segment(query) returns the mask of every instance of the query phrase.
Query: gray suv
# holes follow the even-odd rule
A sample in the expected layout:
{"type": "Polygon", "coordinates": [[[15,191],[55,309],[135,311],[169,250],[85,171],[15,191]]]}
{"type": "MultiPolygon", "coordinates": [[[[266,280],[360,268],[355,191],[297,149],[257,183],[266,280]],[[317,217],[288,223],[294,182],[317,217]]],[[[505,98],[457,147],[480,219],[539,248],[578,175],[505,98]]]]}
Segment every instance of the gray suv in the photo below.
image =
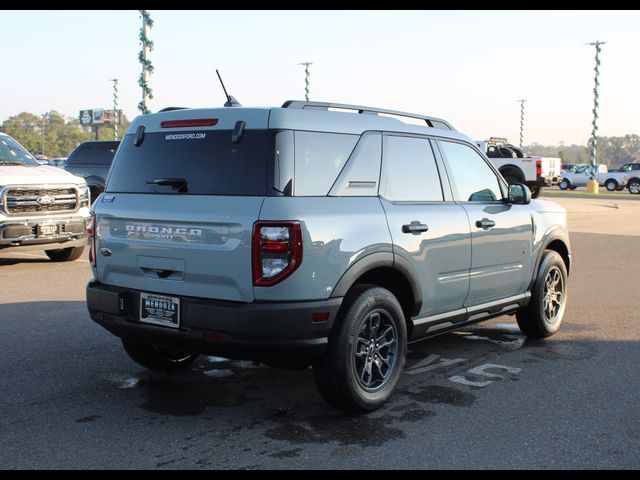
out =
{"type": "Polygon", "coordinates": [[[187,367],[201,353],[259,361],[279,368],[304,368],[312,364],[316,384],[325,401],[346,411],[365,412],[380,408],[392,394],[404,366],[407,344],[503,314],[515,314],[521,330],[530,337],[546,337],[558,330],[566,307],[570,252],[565,209],[552,202],[532,199],[526,185],[508,185],[471,140],[442,119],[367,107],[316,102],[289,101],[279,108],[176,109],[137,117],[130,126],[114,160],[103,196],[93,206],[91,263],[94,279],[87,286],[87,304],[92,319],[119,337],[131,358],[147,368],[170,372],[187,367]],[[421,125],[405,123],[407,116],[421,125]]]}
{"type": "Polygon", "coordinates": [[[90,189],[92,203],[100,194],[104,189],[106,178],[110,167],[120,142],[116,141],[97,140],[95,141],[86,141],[77,146],[69,156],[64,164],[64,169],[77,176],[83,177],[90,189]]]}

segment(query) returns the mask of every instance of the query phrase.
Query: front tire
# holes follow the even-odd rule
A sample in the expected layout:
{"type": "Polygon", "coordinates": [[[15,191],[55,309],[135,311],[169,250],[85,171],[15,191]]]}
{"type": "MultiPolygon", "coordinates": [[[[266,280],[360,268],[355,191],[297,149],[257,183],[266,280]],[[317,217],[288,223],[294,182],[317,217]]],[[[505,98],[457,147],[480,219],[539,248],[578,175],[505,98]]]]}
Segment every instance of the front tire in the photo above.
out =
{"type": "Polygon", "coordinates": [[[559,184],[559,188],[562,190],[566,190],[570,188],[570,183],[565,179],[563,179],[559,184]]]}
{"type": "Polygon", "coordinates": [[[323,398],[332,405],[347,412],[362,413],[374,411],[382,406],[391,396],[400,377],[406,358],[407,333],[403,310],[395,296],[386,289],[372,286],[357,286],[355,290],[346,298],[343,313],[334,327],[325,354],[313,367],[314,378],[318,389],[323,398]]]}
{"type": "Polygon", "coordinates": [[[565,311],[567,299],[567,283],[568,277],[566,267],[563,259],[556,251],[546,250],[542,258],[534,285],[530,302],[527,306],[516,313],[517,322],[522,333],[533,338],[544,338],[552,335],[559,329],[565,311]]]}
{"type": "Polygon", "coordinates": [[[59,262],[72,261],[76,260],[81,257],[84,252],[85,248],[84,246],[80,247],[73,247],[62,249],[48,250],[44,250],[49,259],[55,262],[59,262]]]}
{"type": "Polygon", "coordinates": [[[146,368],[156,371],[166,373],[183,369],[187,367],[197,359],[199,355],[186,352],[165,348],[132,340],[121,339],[124,348],[128,355],[137,363],[146,368]]]}

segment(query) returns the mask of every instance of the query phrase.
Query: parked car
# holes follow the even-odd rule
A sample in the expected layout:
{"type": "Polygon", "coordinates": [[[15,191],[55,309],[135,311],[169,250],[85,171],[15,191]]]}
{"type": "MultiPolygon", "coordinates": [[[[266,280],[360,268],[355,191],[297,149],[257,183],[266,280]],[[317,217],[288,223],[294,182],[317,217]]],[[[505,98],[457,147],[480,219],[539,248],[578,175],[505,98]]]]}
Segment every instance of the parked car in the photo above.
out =
{"type": "Polygon", "coordinates": [[[89,221],[89,190],[84,180],[60,169],[55,167],[41,165],[32,155],[10,136],[0,133],[0,251],[4,252],[12,250],[43,250],[52,261],[70,261],[79,258],[84,251],[87,244],[87,235],[86,228],[89,221]]]}
{"type": "Polygon", "coordinates": [[[635,194],[640,194],[640,162],[635,162],[631,163],[627,163],[618,168],[617,171],[626,173],[628,176],[627,183],[627,187],[630,193],[635,194]]]}
{"type": "Polygon", "coordinates": [[[50,163],[50,165],[63,168],[66,162],[67,158],[68,157],[55,157],[57,158],[52,158],[49,163],[50,163]]]}
{"type": "Polygon", "coordinates": [[[106,178],[114,156],[120,142],[118,141],[86,141],[76,147],[67,159],[64,166],[65,170],[73,174],[81,177],[85,179],[90,189],[92,203],[100,194],[104,189],[106,178]]]}
{"type": "MultiPolygon", "coordinates": [[[[597,179],[600,186],[605,186],[608,191],[623,190],[627,184],[629,176],[626,172],[609,172],[605,164],[598,164],[596,173],[597,179]]],[[[565,190],[569,189],[573,190],[578,187],[582,186],[586,186],[591,177],[591,165],[585,164],[579,166],[572,172],[565,171],[559,185],[560,189],[565,190]]]]}
{"type": "Polygon", "coordinates": [[[486,141],[475,141],[481,151],[485,152],[490,161],[498,170],[509,184],[523,183],[530,188],[533,198],[538,198],[543,186],[551,186],[556,185],[560,182],[562,174],[562,160],[557,157],[546,157],[526,155],[522,150],[509,143],[506,138],[498,137],[491,137],[486,141]]]}
{"type": "Polygon", "coordinates": [[[116,154],[103,195],[94,203],[90,260],[94,279],[87,285],[87,304],[91,319],[121,338],[125,351],[140,365],[163,372],[187,368],[201,353],[258,361],[281,368],[302,368],[312,365],[316,385],[327,402],[346,411],[365,412],[380,408],[394,391],[404,366],[408,342],[426,338],[500,315],[515,314],[519,327],[528,337],[548,337],[559,329],[565,310],[571,257],[565,209],[551,201],[531,200],[531,192],[524,184],[509,185],[472,140],[442,119],[363,106],[289,100],[280,108],[177,109],[139,116],[132,122],[116,154]],[[421,120],[419,127],[379,113],[421,120]]]}

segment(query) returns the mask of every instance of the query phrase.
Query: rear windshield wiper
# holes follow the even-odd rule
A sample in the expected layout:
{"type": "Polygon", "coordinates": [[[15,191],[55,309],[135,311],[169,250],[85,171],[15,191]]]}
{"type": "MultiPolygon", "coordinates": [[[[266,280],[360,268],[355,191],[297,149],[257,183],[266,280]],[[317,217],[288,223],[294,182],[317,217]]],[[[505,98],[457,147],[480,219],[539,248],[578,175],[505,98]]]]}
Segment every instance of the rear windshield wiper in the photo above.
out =
{"type": "Polygon", "coordinates": [[[152,184],[166,186],[170,186],[174,188],[177,188],[179,193],[188,193],[188,184],[185,178],[158,178],[153,180],[147,180],[145,184],[152,184]]]}

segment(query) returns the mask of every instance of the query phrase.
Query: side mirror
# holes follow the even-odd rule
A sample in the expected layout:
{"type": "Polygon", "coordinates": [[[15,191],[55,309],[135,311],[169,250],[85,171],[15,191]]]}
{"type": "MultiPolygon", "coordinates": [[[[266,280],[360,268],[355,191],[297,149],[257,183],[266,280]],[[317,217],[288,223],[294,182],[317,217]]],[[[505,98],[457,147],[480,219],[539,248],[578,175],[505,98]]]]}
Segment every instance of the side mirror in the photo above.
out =
{"type": "Polygon", "coordinates": [[[523,184],[510,184],[508,192],[508,203],[513,204],[521,204],[525,205],[530,203],[531,199],[531,192],[527,186],[523,184]]]}

